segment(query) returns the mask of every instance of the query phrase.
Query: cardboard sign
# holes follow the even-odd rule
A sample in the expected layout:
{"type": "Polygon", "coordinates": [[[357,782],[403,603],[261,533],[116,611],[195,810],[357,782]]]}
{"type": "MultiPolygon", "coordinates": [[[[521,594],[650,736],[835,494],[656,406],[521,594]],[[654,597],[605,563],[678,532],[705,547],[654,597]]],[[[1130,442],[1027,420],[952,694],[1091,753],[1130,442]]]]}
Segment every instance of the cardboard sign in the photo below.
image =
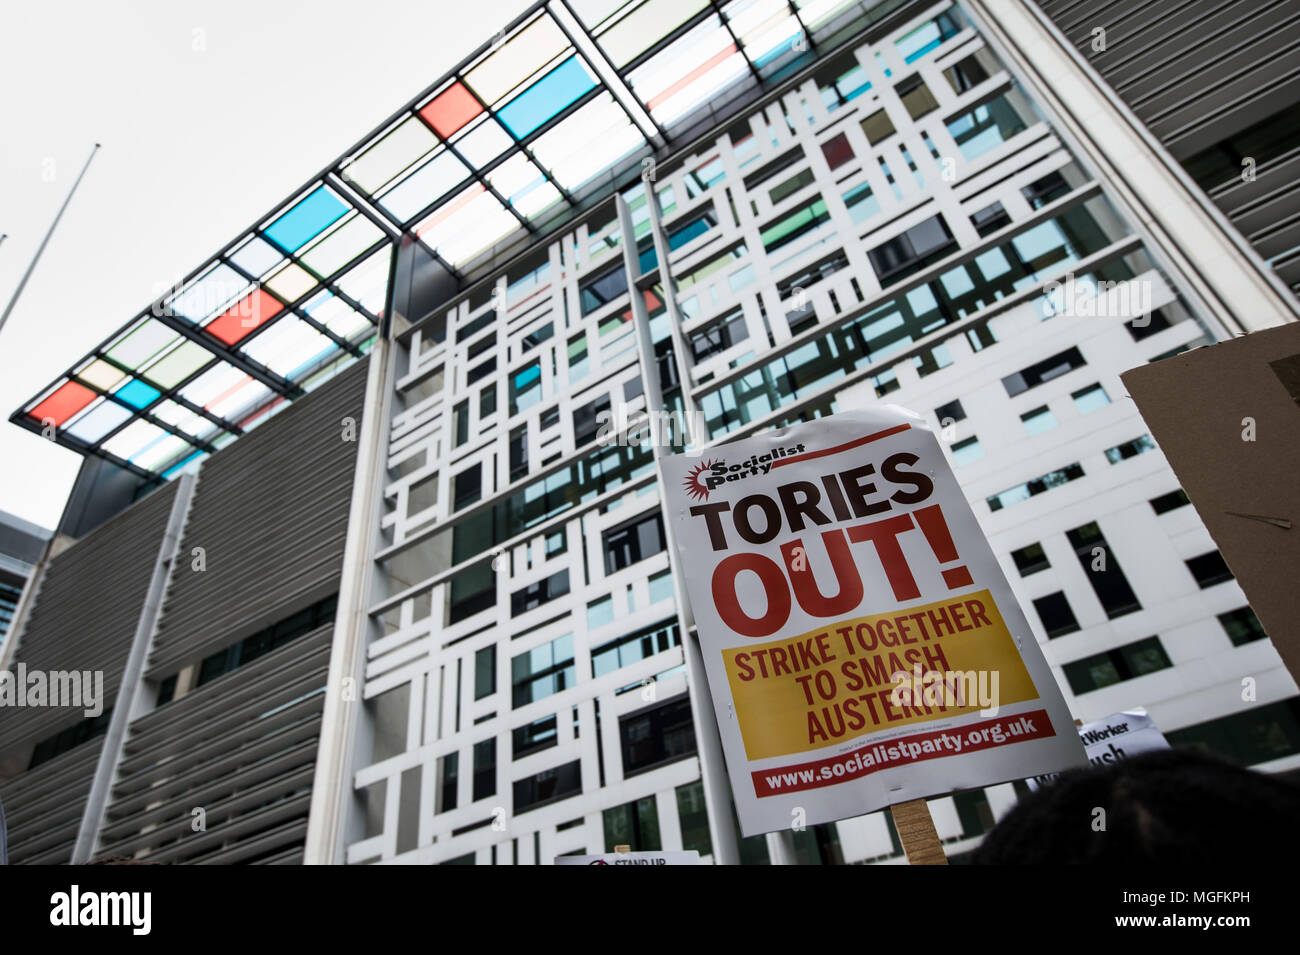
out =
{"type": "MultiPolygon", "coordinates": [[[[1169,744],[1144,708],[1137,707],[1079,726],[1078,732],[1090,763],[1097,767],[1128,759],[1140,753],[1170,748],[1169,744]]],[[[1025,780],[1030,789],[1034,790],[1056,778],[1056,773],[1031,777],[1025,780]]]]}
{"type": "Polygon", "coordinates": [[[558,865],[700,865],[700,858],[697,850],[686,851],[609,853],[597,855],[557,856],[553,862],[558,865]]]}
{"type": "Polygon", "coordinates": [[[920,418],[893,406],[832,416],[724,445],[699,455],[680,455],[662,460],[663,486],[699,635],[741,826],[745,835],[857,816],[896,803],[1060,770],[1084,762],[1083,750],[1058,687],[935,438],[920,418]]]}
{"type": "MultiPolygon", "coordinates": [[[[1293,678],[1300,680],[1300,588],[1294,584],[1300,562],[1300,440],[1300,323],[1289,323],[1147,363],[1120,375],[1165,457],[1293,678]]],[[[1171,480],[1166,490],[1177,489],[1171,480]]]]}

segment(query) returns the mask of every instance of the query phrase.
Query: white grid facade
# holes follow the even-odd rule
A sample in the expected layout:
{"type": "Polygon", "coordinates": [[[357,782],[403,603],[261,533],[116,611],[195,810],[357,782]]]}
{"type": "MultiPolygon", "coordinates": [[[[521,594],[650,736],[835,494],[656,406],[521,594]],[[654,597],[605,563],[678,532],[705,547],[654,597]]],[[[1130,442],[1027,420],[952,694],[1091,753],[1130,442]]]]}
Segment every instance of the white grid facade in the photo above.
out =
{"type": "MultiPolygon", "coordinates": [[[[942,428],[961,482],[1079,719],[1145,704],[1166,732],[1293,696],[1297,689],[1267,639],[1234,645],[1216,617],[1247,605],[1235,581],[1200,586],[1184,562],[1216,549],[1190,506],[1159,513],[1149,503],[1179,486],[1159,450],[1117,451],[1147,432],[1118,378],[1120,371],[1222,334],[1200,321],[959,8],[940,2],[879,41],[825,55],[813,77],[652,175],[688,354],[651,358],[670,390],[683,378],[711,441],[883,399],[914,409],[942,428]],[[1096,522],[1141,608],[1114,615],[1094,588],[1066,532],[1096,522]],[[1148,672],[1075,694],[1065,666],[1154,637],[1164,655],[1134,656],[1148,672]],[[1122,283],[1107,297],[1111,318],[1066,315],[1044,286],[1066,274],[1122,283]],[[1125,327],[1121,298],[1141,288],[1169,326],[1140,337],[1125,327]],[[1078,628],[1050,638],[1034,601],[1063,593],[1078,628]],[[1075,348],[1072,356],[1014,395],[1003,380],[1075,348]],[[1059,471],[1060,484],[995,508],[990,498],[1059,471]],[[1022,577],[1012,553],[1037,543],[1047,564],[1022,577]],[[1242,678],[1255,679],[1257,699],[1242,703],[1242,678]],[[956,399],[963,414],[936,416],[956,399]]],[[[665,281],[644,247],[634,253],[651,271],[619,283],[625,257],[612,204],[608,203],[423,322],[401,340],[387,411],[388,455],[366,658],[348,862],[532,864],[572,851],[600,851],[630,818],[664,850],[701,847],[699,764],[668,707],[657,724],[622,720],[678,700],[688,689],[666,550],[653,548],[660,502],[650,448],[603,443],[593,432],[593,415],[608,408],[617,423],[646,406],[629,294],[646,301],[656,346],[669,347],[665,281]],[[624,655],[611,643],[646,632],[624,655]]],[[[900,859],[882,813],[835,825],[844,862],[900,859]]],[[[948,797],[930,802],[940,835],[959,851],[973,844],[969,822],[948,797]]],[[[640,239],[652,229],[641,184],[626,192],[640,239]]],[[[987,790],[988,812],[998,815],[1016,798],[1009,784],[987,790]]]]}

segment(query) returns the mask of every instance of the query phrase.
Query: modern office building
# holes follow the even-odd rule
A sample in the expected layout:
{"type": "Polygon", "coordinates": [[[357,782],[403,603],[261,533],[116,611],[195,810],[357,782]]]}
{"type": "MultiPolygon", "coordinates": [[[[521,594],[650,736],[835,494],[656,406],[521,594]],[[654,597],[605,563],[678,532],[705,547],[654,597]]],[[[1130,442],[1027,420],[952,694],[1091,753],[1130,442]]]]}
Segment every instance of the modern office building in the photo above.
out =
{"type": "Polygon", "coordinates": [[[0,511],[0,643],[2,643],[10,628],[24,588],[35,566],[40,560],[50,536],[49,531],[9,513],[0,511]]]}
{"type": "MultiPolygon", "coordinates": [[[[839,2],[835,0],[553,0],[536,4],[10,418],[87,455],[60,532],[68,542],[44,563],[0,664],[104,670],[109,703],[96,721],[49,708],[0,722],[0,780],[15,861],[63,861],[116,853],[179,862],[530,864],[615,846],[697,849],[715,863],[901,861],[887,813],[778,836],[738,839],[690,615],[668,555],[652,445],[638,424],[644,412],[679,412],[671,444],[702,446],[848,408],[896,402],[931,419],[1077,717],[1087,720],[1142,704],[1176,744],[1205,745],[1269,772],[1300,768],[1300,696],[1120,383],[1119,372],[1211,341],[1300,318],[1286,263],[1197,186],[1154,114],[1126,106],[1108,59],[1093,68],[1074,46],[1087,17],[1018,0],[839,2]]],[[[939,833],[957,857],[1017,798],[1010,783],[930,801],[939,833]]],[[[1125,32],[1114,30],[1106,56],[1124,54],[1125,32]]],[[[1257,184],[1285,167],[1260,160],[1257,184]]]]}

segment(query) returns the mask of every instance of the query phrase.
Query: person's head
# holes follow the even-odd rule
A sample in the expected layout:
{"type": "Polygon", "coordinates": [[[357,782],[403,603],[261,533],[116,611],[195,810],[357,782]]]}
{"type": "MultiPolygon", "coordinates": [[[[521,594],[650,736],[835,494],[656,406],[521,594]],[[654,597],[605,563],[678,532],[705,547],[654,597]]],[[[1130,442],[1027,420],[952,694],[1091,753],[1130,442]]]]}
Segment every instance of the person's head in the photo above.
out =
{"type": "Polygon", "coordinates": [[[1300,787],[1276,777],[1241,768],[1215,757],[1186,750],[1169,750],[1143,754],[1114,764],[1069,771],[1022,799],[990,832],[971,856],[974,864],[1067,864],[1238,863],[1267,854],[1275,859],[1279,844],[1295,845],[1300,827],[1300,787]]]}

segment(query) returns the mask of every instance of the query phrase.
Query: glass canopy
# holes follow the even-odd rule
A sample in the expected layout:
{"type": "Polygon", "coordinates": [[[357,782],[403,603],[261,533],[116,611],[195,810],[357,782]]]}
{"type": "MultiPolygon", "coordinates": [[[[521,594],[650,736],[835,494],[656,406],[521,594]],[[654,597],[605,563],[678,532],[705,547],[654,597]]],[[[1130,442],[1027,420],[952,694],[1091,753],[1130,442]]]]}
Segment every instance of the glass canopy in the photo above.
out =
{"type": "Polygon", "coordinates": [[[166,478],[191,467],[367,351],[384,311],[390,259],[399,236],[423,243],[454,278],[494,246],[520,233],[539,233],[577,208],[582,188],[642,153],[666,150],[694,112],[737,84],[772,84],[819,55],[816,42],[850,17],[892,4],[835,0],[542,0],[275,210],[15,412],[9,420],[83,453],[98,454],[144,477],[166,478]]]}

